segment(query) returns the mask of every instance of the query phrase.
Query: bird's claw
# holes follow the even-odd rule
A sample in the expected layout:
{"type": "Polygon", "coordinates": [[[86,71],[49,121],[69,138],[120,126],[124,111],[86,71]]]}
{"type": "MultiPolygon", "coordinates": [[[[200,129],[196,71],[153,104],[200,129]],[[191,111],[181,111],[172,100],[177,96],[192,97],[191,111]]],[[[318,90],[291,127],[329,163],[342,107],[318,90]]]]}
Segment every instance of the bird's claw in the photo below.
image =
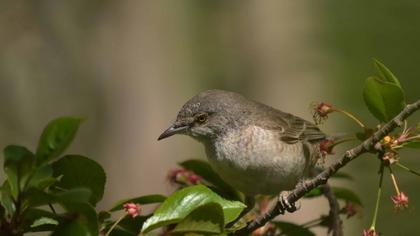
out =
{"type": "MultiPolygon", "coordinates": [[[[284,208],[287,212],[291,213],[295,212],[298,208],[296,207],[295,203],[290,203],[287,199],[288,194],[282,194],[284,193],[280,194],[278,201],[281,204],[282,208],[283,210],[284,208]]],[[[300,209],[300,206],[299,207],[300,209]]]]}

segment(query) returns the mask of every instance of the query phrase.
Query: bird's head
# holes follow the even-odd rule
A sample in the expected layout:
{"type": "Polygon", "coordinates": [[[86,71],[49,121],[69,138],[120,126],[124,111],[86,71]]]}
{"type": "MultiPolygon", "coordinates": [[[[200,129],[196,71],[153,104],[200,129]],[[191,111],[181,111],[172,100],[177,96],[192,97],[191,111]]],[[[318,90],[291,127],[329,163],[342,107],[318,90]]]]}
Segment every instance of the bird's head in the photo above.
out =
{"type": "Polygon", "coordinates": [[[244,97],[237,93],[220,90],[208,90],[198,94],[185,103],[179,112],[175,122],[159,136],[158,140],[160,140],[171,136],[175,134],[185,134],[199,140],[203,140],[215,138],[223,134],[230,129],[237,127],[243,119],[240,118],[246,113],[243,106],[247,101],[244,97]]]}

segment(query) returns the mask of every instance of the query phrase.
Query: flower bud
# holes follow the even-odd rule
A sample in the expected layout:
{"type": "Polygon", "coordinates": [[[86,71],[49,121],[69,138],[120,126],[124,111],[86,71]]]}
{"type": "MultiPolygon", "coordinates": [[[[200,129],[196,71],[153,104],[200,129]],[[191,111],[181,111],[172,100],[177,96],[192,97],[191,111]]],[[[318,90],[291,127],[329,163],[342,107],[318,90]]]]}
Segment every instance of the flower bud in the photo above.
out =
{"type": "Polygon", "coordinates": [[[131,202],[132,203],[127,203],[123,205],[124,210],[126,211],[128,215],[129,215],[133,218],[134,218],[140,215],[141,210],[141,206],[140,204],[136,204],[131,202]]]}
{"type": "Polygon", "coordinates": [[[344,211],[346,215],[347,219],[350,218],[356,214],[357,212],[356,208],[354,204],[350,202],[346,202],[346,204],[343,209],[344,209],[344,211]]]}
{"type": "Polygon", "coordinates": [[[333,149],[334,142],[333,140],[325,139],[320,142],[319,146],[322,157],[326,157],[325,156],[330,154],[334,154],[333,149]]]}
{"type": "Polygon", "coordinates": [[[171,184],[177,184],[190,186],[191,185],[195,185],[201,183],[201,177],[197,175],[193,172],[189,170],[183,169],[175,169],[177,170],[173,170],[169,171],[168,175],[168,179],[171,184]]]}
{"type": "Polygon", "coordinates": [[[322,102],[322,103],[317,104],[313,104],[313,118],[316,124],[318,124],[320,123],[327,118],[328,114],[334,111],[334,110],[330,104],[322,102]]]}
{"type": "Polygon", "coordinates": [[[375,229],[372,228],[368,230],[363,230],[363,236],[380,236],[380,234],[378,233],[376,233],[375,229]]]}
{"type": "Polygon", "coordinates": [[[393,202],[396,209],[403,209],[408,207],[408,197],[404,192],[400,192],[400,194],[392,196],[391,199],[393,202]]]}
{"type": "Polygon", "coordinates": [[[393,139],[391,138],[393,137],[391,137],[388,135],[383,138],[383,143],[386,144],[386,145],[391,143],[393,139]]]}
{"type": "Polygon", "coordinates": [[[393,151],[388,151],[390,152],[387,152],[383,155],[382,160],[383,160],[388,164],[392,164],[398,161],[398,153],[397,153],[393,151]]]}

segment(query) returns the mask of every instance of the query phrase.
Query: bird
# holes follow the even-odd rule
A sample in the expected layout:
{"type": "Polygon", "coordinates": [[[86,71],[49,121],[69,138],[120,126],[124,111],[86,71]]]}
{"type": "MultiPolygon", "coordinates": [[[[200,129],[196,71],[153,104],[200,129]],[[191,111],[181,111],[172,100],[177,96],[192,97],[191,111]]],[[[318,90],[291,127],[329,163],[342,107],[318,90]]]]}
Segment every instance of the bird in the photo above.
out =
{"type": "Polygon", "coordinates": [[[326,135],[313,123],[294,115],[279,110],[259,102],[251,100],[236,92],[213,89],[200,92],[185,103],[180,110],[173,124],[159,136],[158,141],[176,134],[188,135],[203,144],[208,161],[213,169],[227,183],[244,194],[250,202],[253,197],[259,194],[268,195],[278,194],[282,192],[291,190],[302,180],[306,178],[321,156],[320,147],[321,141],[326,139],[326,135]]]}

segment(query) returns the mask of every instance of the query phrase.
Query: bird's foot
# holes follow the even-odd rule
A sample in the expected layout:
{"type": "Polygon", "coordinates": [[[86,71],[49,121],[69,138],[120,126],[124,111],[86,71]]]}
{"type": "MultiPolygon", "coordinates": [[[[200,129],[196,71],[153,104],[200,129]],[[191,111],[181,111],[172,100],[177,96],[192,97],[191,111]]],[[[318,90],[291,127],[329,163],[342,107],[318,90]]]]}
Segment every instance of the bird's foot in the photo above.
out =
{"type": "Polygon", "coordinates": [[[288,192],[282,192],[279,196],[278,201],[281,205],[283,210],[284,208],[287,212],[292,213],[296,211],[296,210],[300,208],[300,206],[296,207],[295,203],[290,203],[287,199],[287,198],[289,194],[288,192]]]}

